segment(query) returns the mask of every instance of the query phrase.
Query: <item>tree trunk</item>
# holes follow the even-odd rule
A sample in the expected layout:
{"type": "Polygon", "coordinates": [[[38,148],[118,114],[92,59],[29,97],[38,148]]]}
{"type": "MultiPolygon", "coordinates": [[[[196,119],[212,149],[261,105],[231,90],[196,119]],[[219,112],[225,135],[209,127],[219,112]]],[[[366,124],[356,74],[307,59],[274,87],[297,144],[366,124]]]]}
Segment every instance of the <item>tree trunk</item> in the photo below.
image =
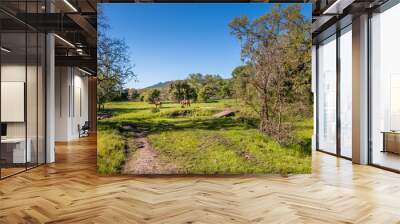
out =
{"type": "Polygon", "coordinates": [[[266,95],[263,95],[262,98],[262,100],[260,112],[260,131],[264,132],[268,132],[268,123],[269,119],[268,112],[268,99],[266,95]]]}

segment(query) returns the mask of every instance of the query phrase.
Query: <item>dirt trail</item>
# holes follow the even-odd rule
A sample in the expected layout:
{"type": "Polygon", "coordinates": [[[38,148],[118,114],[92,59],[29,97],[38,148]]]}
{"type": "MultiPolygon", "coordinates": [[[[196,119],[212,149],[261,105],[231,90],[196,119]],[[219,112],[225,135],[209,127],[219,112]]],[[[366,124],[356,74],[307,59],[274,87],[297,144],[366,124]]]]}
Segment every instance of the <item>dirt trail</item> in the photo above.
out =
{"type": "Polygon", "coordinates": [[[148,141],[144,135],[145,134],[140,134],[135,138],[135,142],[137,146],[137,151],[130,155],[130,156],[124,167],[123,172],[125,174],[141,174],[139,175],[146,174],[177,174],[178,172],[176,165],[170,163],[166,163],[160,160],[158,152],[152,148],[148,141]]]}

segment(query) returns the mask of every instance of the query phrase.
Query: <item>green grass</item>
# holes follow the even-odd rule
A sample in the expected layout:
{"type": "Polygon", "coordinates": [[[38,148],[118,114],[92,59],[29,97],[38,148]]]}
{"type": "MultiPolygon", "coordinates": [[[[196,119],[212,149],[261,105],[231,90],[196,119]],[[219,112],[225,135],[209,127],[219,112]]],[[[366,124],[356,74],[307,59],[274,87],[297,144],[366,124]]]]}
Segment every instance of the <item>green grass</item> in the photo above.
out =
{"type": "Polygon", "coordinates": [[[111,130],[113,129],[107,131],[103,130],[98,132],[97,150],[97,167],[98,173],[103,174],[113,174],[118,173],[125,159],[125,151],[124,153],[125,145],[125,141],[121,135],[115,130],[111,130]]]}
{"type": "MultiPolygon", "coordinates": [[[[180,104],[168,103],[164,104],[160,112],[152,112],[153,105],[141,102],[118,102],[106,104],[106,111],[113,114],[112,118],[99,121],[99,140],[103,142],[103,151],[120,151],[121,145],[108,140],[103,141],[104,134],[112,130],[115,141],[121,143],[124,137],[118,130],[119,124],[131,124],[136,132],[145,131],[149,133],[148,138],[151,144],[160,154],[161,159],[173,163],[185,173],[192,174],[238,174],[247,173],[262,174],[266,173],[281,174],[311,173],[311,150],[312,118],[294,122],[296,144],[285,146],[281,145],[273,139],[257,131],[257,121],[249,109],[238,105],[235,100],[222,100],[217,102],[207,103],[195,103],[189,108],[180,108],[180,104]],[[235,117],[222,118],[216,119],[211,116],[227,107],[240,110],[235,117]],[[110,150],[104,150],[104,148],[110,148],[110,150]]],[[[105,168],[104,173],[113,173],[118,172],[122,165],[119,152],[115,160],[109,156],[107,160],[98,160],[99,166],[105,168]],[[109,164],[120,164],[115,168],[109,164]],[[103,161],[109,165],[101,165],[103,161]]]]}

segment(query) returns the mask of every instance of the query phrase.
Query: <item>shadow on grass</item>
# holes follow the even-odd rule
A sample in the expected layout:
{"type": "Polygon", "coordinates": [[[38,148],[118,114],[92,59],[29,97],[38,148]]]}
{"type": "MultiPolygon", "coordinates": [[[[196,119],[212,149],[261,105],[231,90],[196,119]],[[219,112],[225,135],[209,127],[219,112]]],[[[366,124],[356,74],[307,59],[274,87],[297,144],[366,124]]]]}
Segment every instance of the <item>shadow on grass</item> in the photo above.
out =
{"type": "Polygon", "coordinates": [[[230,129],[254,129],[255,126],[247,124],[242,123],[233,118],[204,118],[196,120],[188,119],[170,120],[156,120],[135,118],[133,119],[118,121],[109,120],[101,121],[101,129],[116,128],[122,125],[128,125],[132,127],[135,132],[147,131],[150,133],[158,133],[168,131],[173,131],[191,129],[213,130],[230,129]]]}
{"type": "Polygon", "coordinates": [[[303,157],[310,156],[311,154],[311,147],[312,143],[311,138],[307,139],[303,139],[299,140],[294,143],[287,146],[287,148],[294,149],[294,150],[298,150],[301,154],[301,156],[305,156],[303,157]]]}
{"type": "MultiPolygon", "coordinates": [[[[99,111],[98,110],[98,114],[110,114],[114,116],[120,115],[120,114],[136,112],[148,110],[155,108],[155,105],[149,104],[149,106],[147,107],[137,107],[119,108],[105,108],[99,111]]],[[[171,102],[165,103],[163,102],[161,109],[165,109],[176,108],[177,103],[173,103],[171,102]]],[[[178,109],[182,109],[180,108],[178,107],[178,109]]]]}
{"type": "MultiPolygon", "coordinates": [[[[180,131],[197,129],[198,130],[241,130],[258,129],[258,123],[255,119],[248,120],[242,117],[236,117],[212,118],[212,117],[193,119],[189,117],[188,118],[152,119],[144,117],[142,118],[133,118],[115,121],[116,120],[102,120],[98,130],[106,130],[113,129],[118,130],[124,135],[135,133],[140,133],[144,132],[148,134],[156,134],[169,131],[180,131]],[[128,130],[120,127],[129,126],[128,130]]],[[[309,156],[311,153],[311,138],[293,140],[294,142],[284,147],[286,148],[296,150],[300,152],[304,156],[309,156]]],[[[309,128],[309,124],[299,124],[296,128],[298,129],[309,128]]]]}
{"type": "Polygon", "coordinates": [[[121,114],[134,112],[148,110],[152,108],[148,108],[144,107],[142,108],[106,108],[98,112],[98,114],[110,114],[114,116],[120,115],[121,114]]]}

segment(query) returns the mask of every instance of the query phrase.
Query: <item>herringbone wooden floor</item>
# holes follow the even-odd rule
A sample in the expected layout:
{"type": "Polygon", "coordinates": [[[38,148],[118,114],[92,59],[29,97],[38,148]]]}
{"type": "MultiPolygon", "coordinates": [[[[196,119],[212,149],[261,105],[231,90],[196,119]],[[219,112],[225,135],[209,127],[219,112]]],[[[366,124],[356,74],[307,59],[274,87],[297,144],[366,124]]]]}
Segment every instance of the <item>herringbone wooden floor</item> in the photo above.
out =
{"type": "Polygon", "coordinates": [[[310,175],[302,175],[286,177],[274,176],[242,177],[160,177],[156,178],[142,177],[103,177],[96,175],[96,150],[94,138],[88,138],[82,141],[57,145],[57,163],[40,167],[10,178],[0,181],[0,223],[179,223],[374,223],[400,223],[400,175],[381,170],[373,167],[353,165],[348,161],[320,153],[314,153],[313,162],[314,173],[310,175]]]}

